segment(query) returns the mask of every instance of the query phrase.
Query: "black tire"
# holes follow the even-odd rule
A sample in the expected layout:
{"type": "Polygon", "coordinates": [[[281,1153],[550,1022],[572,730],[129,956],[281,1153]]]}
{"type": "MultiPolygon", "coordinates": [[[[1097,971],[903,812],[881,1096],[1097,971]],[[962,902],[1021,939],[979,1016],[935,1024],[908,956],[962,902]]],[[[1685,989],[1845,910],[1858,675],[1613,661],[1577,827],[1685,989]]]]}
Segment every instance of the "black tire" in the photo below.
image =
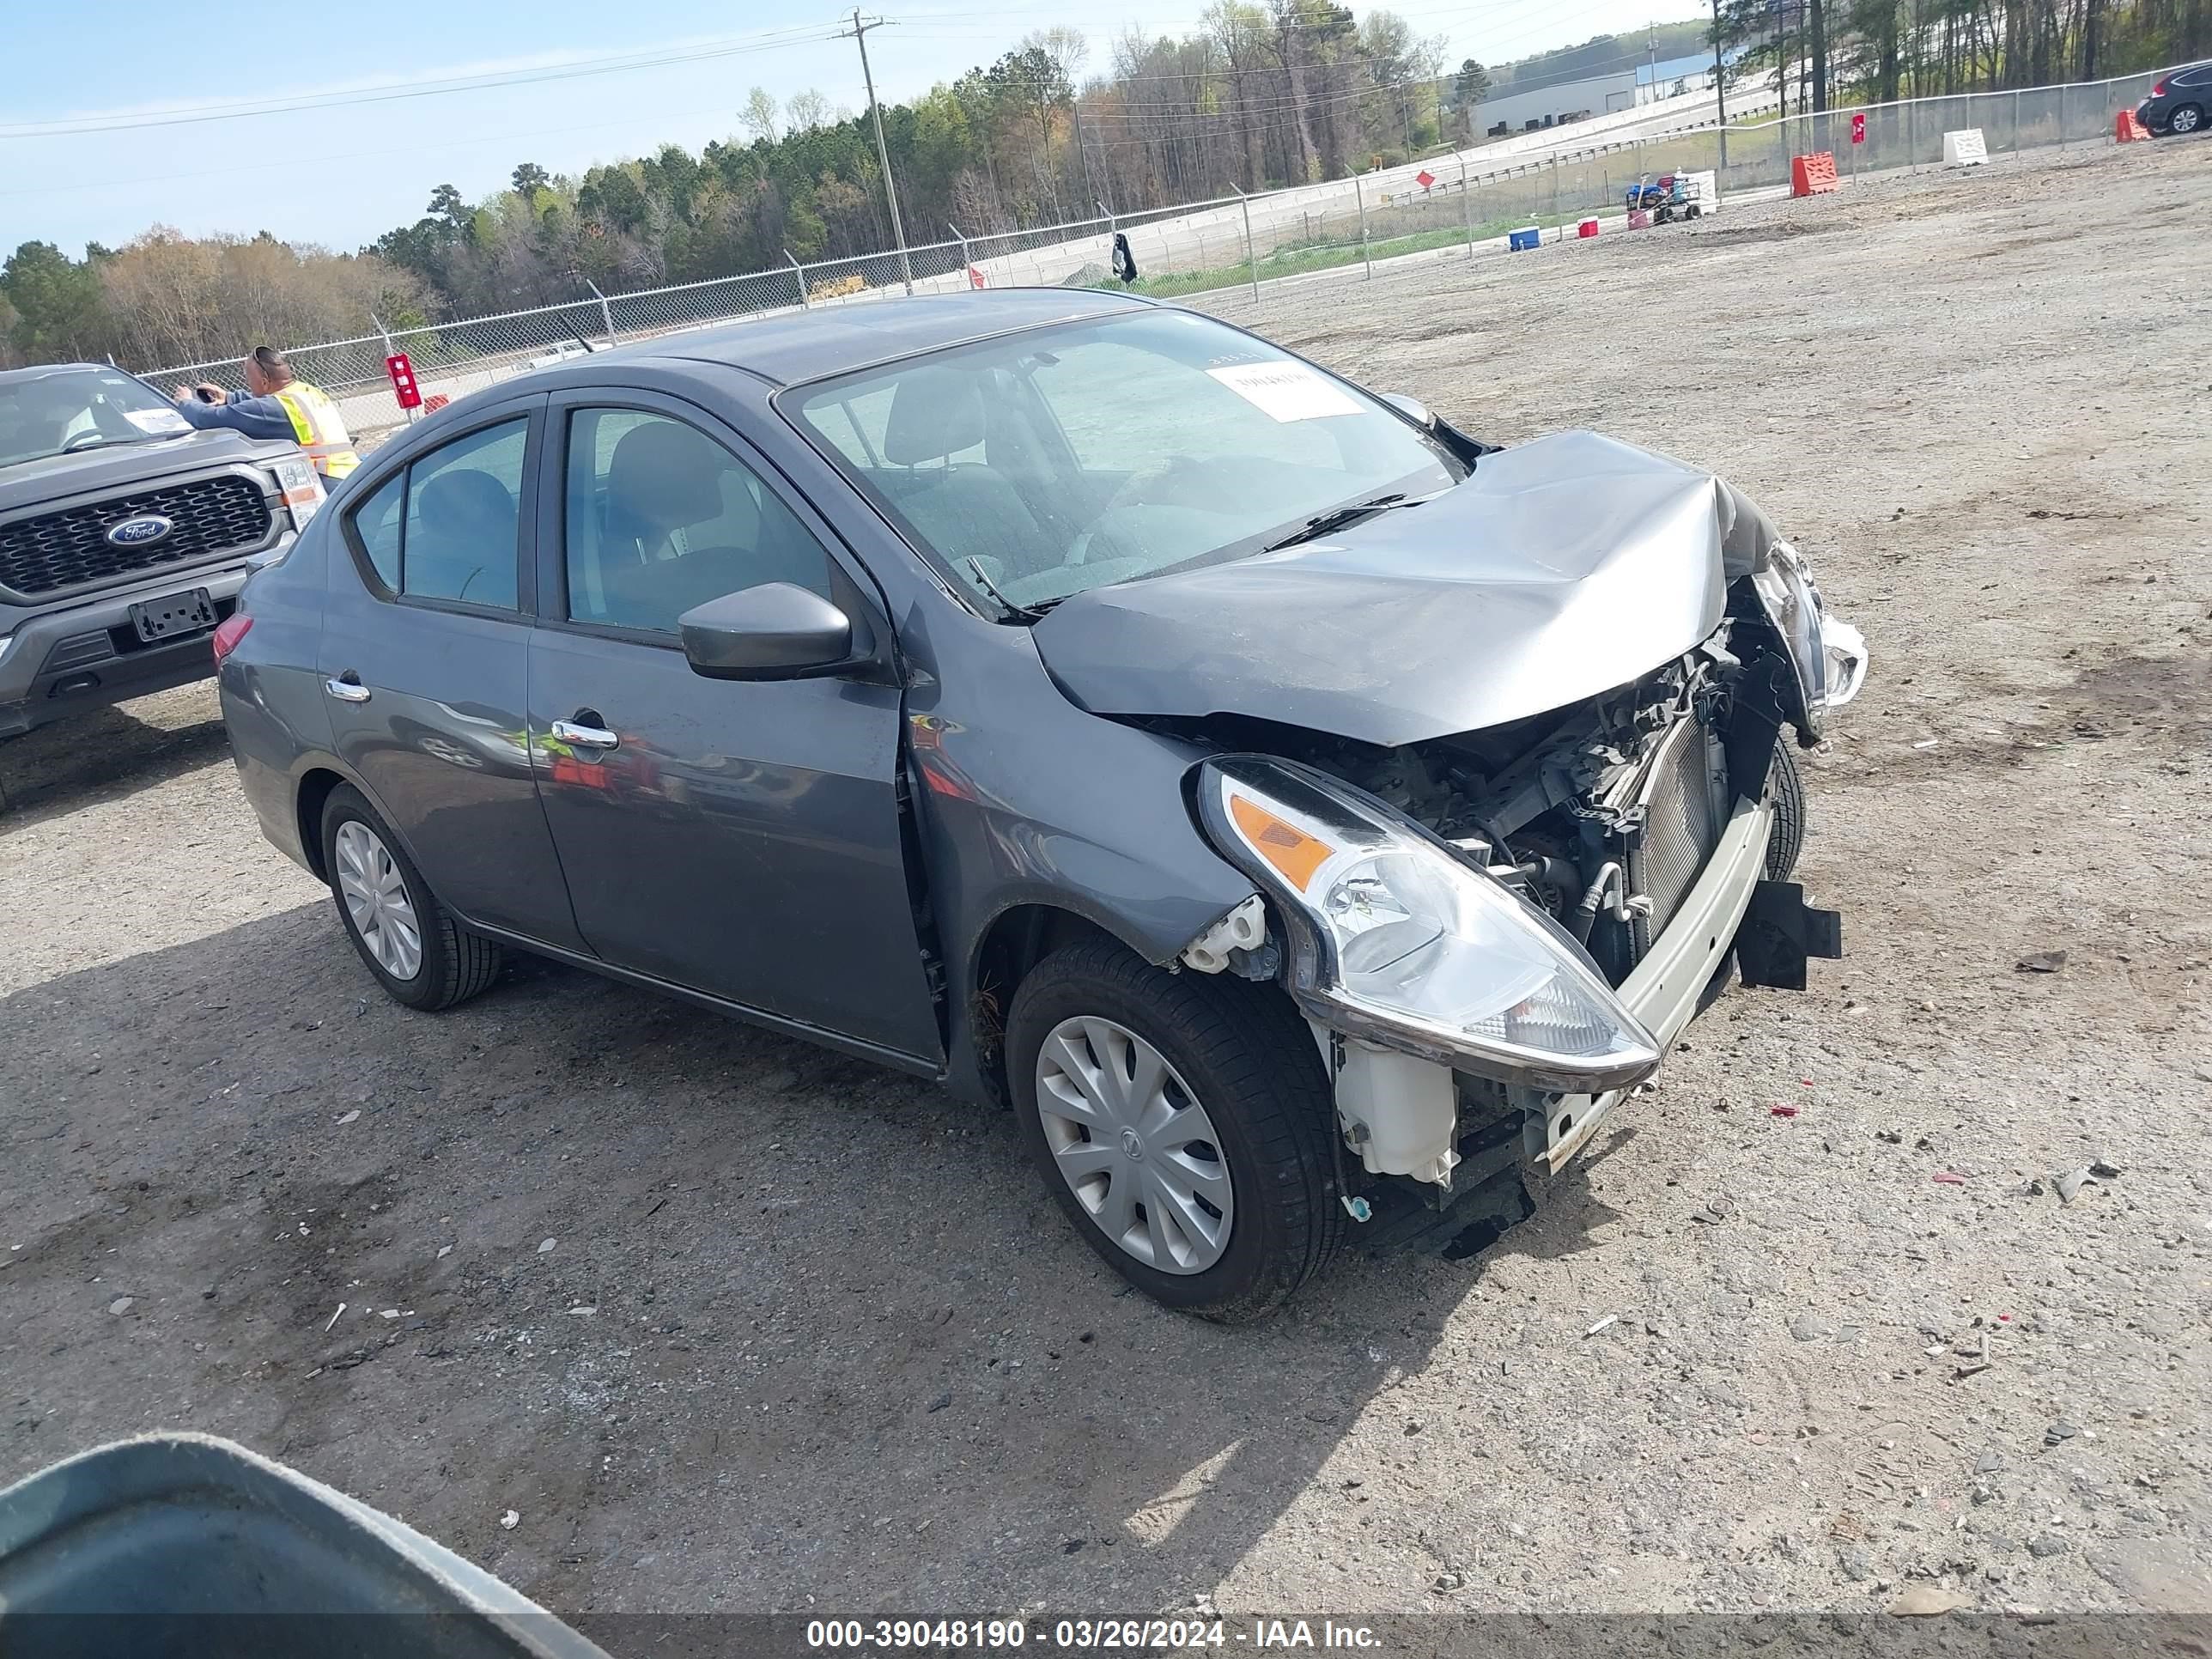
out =
{"type": "Polygon", "coordinates": [[[343,784],[332,790],[323,810],[320,841],[324,865],[340,922],[360,957],[390,996],[408,1007],[426,1012],[444,1010],[478,994],[493,983],[502,961],[499,945],[465,931],[434,896],[398,838],[358,791],[343,784]],[[340,829],[349,821],[362,823],[382,842],[400,876],[420,924],[421,963],[412,978],[398,979],[379,963],[360,933],[338,889],[336,842],[340,829]]]}
{"type": "Polygon", "coordinates": [[[2170,136],[2184,136],[2201,130],[2203,125],[2203,111],[2195,104],[2187,104],[2175,107],[2167,116],[2166,133],[2170,136]]]}
{"type": "Polygon", "coordinates": [[[1774,810],[1774,821],[1765,860],[1765,876],[1771,880],[1789,879],[1802,853],[1807,816],[1803,780],[1790,737],[1778,737],[1767,783],[1767,797],[1774,810]]]}
{"type": "Polygon", "coordinates": [[[1338,1188],[1332,1144],[1334,1101],[1311,1033],[1279,993],[1238,979],[1157,969],[1115,942],[1092,939],[1067,946],[1044,960],[1018,985],[1007,1024],[1006,1056],[1018,1122],[1041,1176],[1078,1231],[1108,1264],[1160,1304],[1224,1324],[1258,1319],[1277,1310],[1328,1262],[1343,1243],[1348,1223],[1338,1188]],[[1121,1249],[1091,1218],[1054,1164],[1037,1107],[1036,1062],[1046,1038],[1062,1021],[1086,1014],[1113,1020],[1158,1048],[1202,1104],[1213,1126],[1236,1197],[1228,1247],[1218,1261],[1201,1273],[1181,1274],[1158,1270],[1121,1249]]]}

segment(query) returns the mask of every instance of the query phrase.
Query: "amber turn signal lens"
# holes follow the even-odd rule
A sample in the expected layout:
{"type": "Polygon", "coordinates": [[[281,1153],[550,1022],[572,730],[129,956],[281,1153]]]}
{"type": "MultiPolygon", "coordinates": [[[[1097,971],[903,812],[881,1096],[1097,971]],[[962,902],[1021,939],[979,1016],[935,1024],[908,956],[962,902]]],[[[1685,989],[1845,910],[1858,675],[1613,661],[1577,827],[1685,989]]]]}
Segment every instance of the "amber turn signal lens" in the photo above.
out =
{"type": "Polygon", "coordinates": [[[1335,848],[1241,795],[1231,795],[1229,805],[1231,820],[1249,845],[1297,890],[1304,893],[1316,872],[1335,848]]]}

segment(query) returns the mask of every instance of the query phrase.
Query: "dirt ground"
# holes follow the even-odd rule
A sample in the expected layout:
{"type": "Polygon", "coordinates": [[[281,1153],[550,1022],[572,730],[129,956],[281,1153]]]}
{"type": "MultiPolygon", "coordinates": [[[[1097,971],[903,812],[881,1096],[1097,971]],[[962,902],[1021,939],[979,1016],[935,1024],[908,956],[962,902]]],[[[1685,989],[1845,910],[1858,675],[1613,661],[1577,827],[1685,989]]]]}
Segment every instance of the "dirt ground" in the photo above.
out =
{"type": "Polygon", "coordinates": [[[0,1480],[119,1434],[179,1425],[228,1434],[404,1516],[558,1610],[958,1611],[1878,1608],[1934,1580],[1985,1607],[2212,1608],[2206,1428],[2212,1234],[2212,860],[2205,830],[2212,690],[2207,147],[2179,143],[2082,154],[2051,170],[1870,181],[1838,198],[1728,210],[1715,222],[1268,295],[1256,322],[1282,341],[1497,440],[1586,423],[1727,472],[1775,514],[1876,653],[1870,687],[1809,775],[1816,801],[1803,878],[1846,916],[1847,960],[1815,965],[1810,993],[1731,992],[1537,1217],[1472,1259],[1358,1250],[1273,1323],[1224,1331],[1125,1295],[1061,1221],[1003,1121],[919,1085],[565,969],[522,963],[486,998],[439,1018],[387,1003],[344,944],[321,890],[262,842],[240,797],[207,688],[146,701],[0,750],[0,1480]],[[2051,1177],[2097,1160],[2118,1168],[2063,1204],[2051,1177]]]}

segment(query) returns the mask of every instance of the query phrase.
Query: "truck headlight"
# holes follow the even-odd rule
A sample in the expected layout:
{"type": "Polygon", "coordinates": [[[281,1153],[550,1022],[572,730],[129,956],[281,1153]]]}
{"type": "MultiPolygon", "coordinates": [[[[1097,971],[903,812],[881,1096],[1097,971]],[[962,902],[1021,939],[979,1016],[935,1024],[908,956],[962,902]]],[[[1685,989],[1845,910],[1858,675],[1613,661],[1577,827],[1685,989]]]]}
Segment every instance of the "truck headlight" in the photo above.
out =
{"type": "Polygon", "coordinates": [[[290,514],[295,532],[302,531],[324,502],[326,493],[312,462],[303,456],[277,459],[272,468],[286,506],[290,514]]]}
{"type": "Polygon", "coordinates": [[[1312,769],[1261,757],[1222,757],[1204,763],[1197,787],[1201,819],[1215,846],[1279,901],[1291,925],[1291,991],[1308,1014],[1330,1027],[1482,1076],[1566,1092],[1598,1091],[1638,1081],[1658,1067],[1660,1049],[1567,933],[1416,825],[1312,769]]]}

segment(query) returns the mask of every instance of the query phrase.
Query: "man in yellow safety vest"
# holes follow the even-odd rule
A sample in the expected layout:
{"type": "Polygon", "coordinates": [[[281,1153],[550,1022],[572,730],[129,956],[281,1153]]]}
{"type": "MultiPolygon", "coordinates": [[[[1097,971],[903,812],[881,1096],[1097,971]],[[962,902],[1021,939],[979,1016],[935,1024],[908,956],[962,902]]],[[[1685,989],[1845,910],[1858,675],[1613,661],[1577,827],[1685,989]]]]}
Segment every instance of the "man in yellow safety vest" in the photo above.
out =
{"type": "Polygon", "coordinates": [[[196,428],[228,428],[256,438],[290,438],[308,455],[326,485],[335,484],[360,464],[337,403],[320,388],[297,378],[282,353],[268,346],[258,346],[243,360],[245,389],[227,391],[210,383],[175,388],[174,397],[179,413],[196,428]]]}

